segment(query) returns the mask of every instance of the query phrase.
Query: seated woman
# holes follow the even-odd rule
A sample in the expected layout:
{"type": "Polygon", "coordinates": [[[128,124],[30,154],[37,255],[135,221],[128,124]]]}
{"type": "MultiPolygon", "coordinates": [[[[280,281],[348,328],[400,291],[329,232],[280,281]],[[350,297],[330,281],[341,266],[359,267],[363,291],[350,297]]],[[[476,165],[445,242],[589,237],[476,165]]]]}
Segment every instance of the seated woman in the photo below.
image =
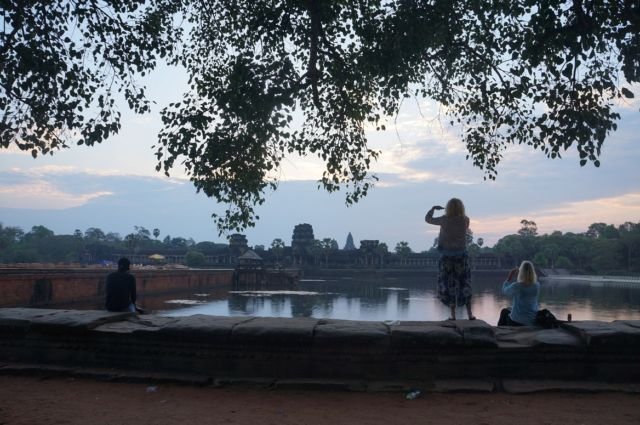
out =
{"type": "Polygon", "coordinates": [[[506,280],[503,284],[502,289],[503,294],[512,297],[512,309],[505,308],[501,312],[498,326],[533,326],[535,323],[536,315],[538,311],[538,299],[540,286],[537,280],[537,276],[534,267],[532,263],[528,261],[523,261],[519,269],[515,268],[511,270],[506,280]],[[517,280],[514,279],[517,273],[517,280]]]}

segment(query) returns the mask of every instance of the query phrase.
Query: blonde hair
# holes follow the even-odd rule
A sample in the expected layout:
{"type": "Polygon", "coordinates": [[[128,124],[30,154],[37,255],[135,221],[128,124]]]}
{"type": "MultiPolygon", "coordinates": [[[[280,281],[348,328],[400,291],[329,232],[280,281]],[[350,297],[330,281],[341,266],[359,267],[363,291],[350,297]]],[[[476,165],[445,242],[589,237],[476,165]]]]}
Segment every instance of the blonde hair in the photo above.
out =
{"type": "Polygon", "coordinates": [[[465,209],[464,205],[460,199],[456,198],[452,198],[446,203],[445,215],[448,217],[462,216],[463,218],[465,215],[465,209]]]}
{"type": "Polygon", "coordinates": [[[529,261],[523,261],[520,266],[517,280],[523,284],[528,285],[532,284],[537,281],[537,275],[535,271],[534,265],[529,261]]]}

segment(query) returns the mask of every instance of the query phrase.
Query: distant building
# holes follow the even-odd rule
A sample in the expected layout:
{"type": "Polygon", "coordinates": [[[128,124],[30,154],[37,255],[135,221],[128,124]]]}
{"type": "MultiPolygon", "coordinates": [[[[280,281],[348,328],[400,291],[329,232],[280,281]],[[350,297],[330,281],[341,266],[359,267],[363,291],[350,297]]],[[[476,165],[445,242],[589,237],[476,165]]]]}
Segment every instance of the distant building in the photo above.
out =
{"type": "Polygon", "coordinates": [[[238,266],[243,267],[255,267],[262,266],[264,260],[256,253],[253,250],[249,249],[238,257],[237,260],[238,266]]]}

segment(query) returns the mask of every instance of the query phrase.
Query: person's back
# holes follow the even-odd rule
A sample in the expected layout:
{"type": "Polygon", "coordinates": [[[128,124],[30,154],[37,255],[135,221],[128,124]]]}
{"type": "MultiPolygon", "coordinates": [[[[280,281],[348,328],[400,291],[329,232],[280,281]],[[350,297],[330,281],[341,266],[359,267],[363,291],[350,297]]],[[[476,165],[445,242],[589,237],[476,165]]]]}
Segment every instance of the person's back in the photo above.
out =
{"type": "Polygon", "coordinates": [[[458,198],[453,198],[447,203],[445,215],[438,217],[433,217],[434,211],[444,209],[438,205],[429,210],[425,218],[426,223],[440,226],[438,241],[440,251],[459,253],[465,252],[467,248],[467,231],[469,227],[469,219],[465,214],[464,206],[458,198]]]}
{"type": "MultiPolygon", "coordinates": [[[[512,306],[510,310],[506,309],[508,312],[508,319],[515,323],[507,323],[511,325],[518,325],[533,326],[535,323],[536,315],[539,308],[538,302],[540,287],[534,267],[532,263],[528,261],[523,261],[519,269],[512,270],[503,284],[502,291],[503,294],[512,297],[512,306]],[[511,281],[517,271],[518,276],[516,281],[511,281]]],[[[502,312],[499,324],[504,321],[502,312]]]]}
{"type": "Polygon", "coordinates": [[[512,320],[526,326],[531,326],[535,324],[535,318],[539,308],[538,303],[540,284],[536,281],[530,284],[525,284],[521,282],[514,282],[509,284],[505,283],[503,286],[503,292],[505,295],[512,296],[512,307],[510,316],[512,320]]]}
{"type": "Polygon", "coordinates": [[[135,311],[136,295],[136,282],[135,277],[128,273],[129,267],[129,261],[123,257],[118,264],[118,270],[109,274],[106,279],[105,292],[105,308],[109,311],[135,311]]]}
{"type": "Polygon", "coordinates": [[[441,217],[439,239],[439,244],[444,251],[462,251],[466,250],[467,234],[467,230],[469,226],[469,218],[465,216],[461,216],[447,217],[441,217]]]}

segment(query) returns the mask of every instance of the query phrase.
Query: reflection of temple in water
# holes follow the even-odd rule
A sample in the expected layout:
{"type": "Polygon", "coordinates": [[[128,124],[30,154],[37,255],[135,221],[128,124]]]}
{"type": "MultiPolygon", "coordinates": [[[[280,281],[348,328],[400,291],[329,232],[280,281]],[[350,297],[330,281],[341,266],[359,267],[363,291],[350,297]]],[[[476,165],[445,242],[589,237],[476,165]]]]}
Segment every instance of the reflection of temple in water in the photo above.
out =
{"type": "Polygon", "coordinates": [[[316,296],[301,296],[291,297],[291,307],[292,317],[312,317],[313,315],[314,307],[318,304],[322,304],[324,299],[326,301],[328,297],[321,295],[316,296]]]}
{"type": "MultiPolygon", "coordinates": [[[[297,289],[307,294],[272,293],[268,294],[241,294],[229,293],[226,301],[230,315],[331,318],[358,320],[441,320],[447,317],[448,312],[436,297],[436,272],[416,273],[389,271],[374,278],[358,278],[359,273],[354,272],[350,275],[314,276],[302,281],[297,289]]],[[[566,317],[567,313],[572,313],[574,320],[591,320],[640,319],[640,288],[614,288],[566,282],[558,284],[542,281],[540,300],[542,306],[549,309],[558,317],[566,317]]],[[[510,300],[503,296],[500,291],[506,271],[478,271],[473,274],[474,306],[480,318],[490,323],[496,323],[501,308],[509,304],[510,300]]]]}

